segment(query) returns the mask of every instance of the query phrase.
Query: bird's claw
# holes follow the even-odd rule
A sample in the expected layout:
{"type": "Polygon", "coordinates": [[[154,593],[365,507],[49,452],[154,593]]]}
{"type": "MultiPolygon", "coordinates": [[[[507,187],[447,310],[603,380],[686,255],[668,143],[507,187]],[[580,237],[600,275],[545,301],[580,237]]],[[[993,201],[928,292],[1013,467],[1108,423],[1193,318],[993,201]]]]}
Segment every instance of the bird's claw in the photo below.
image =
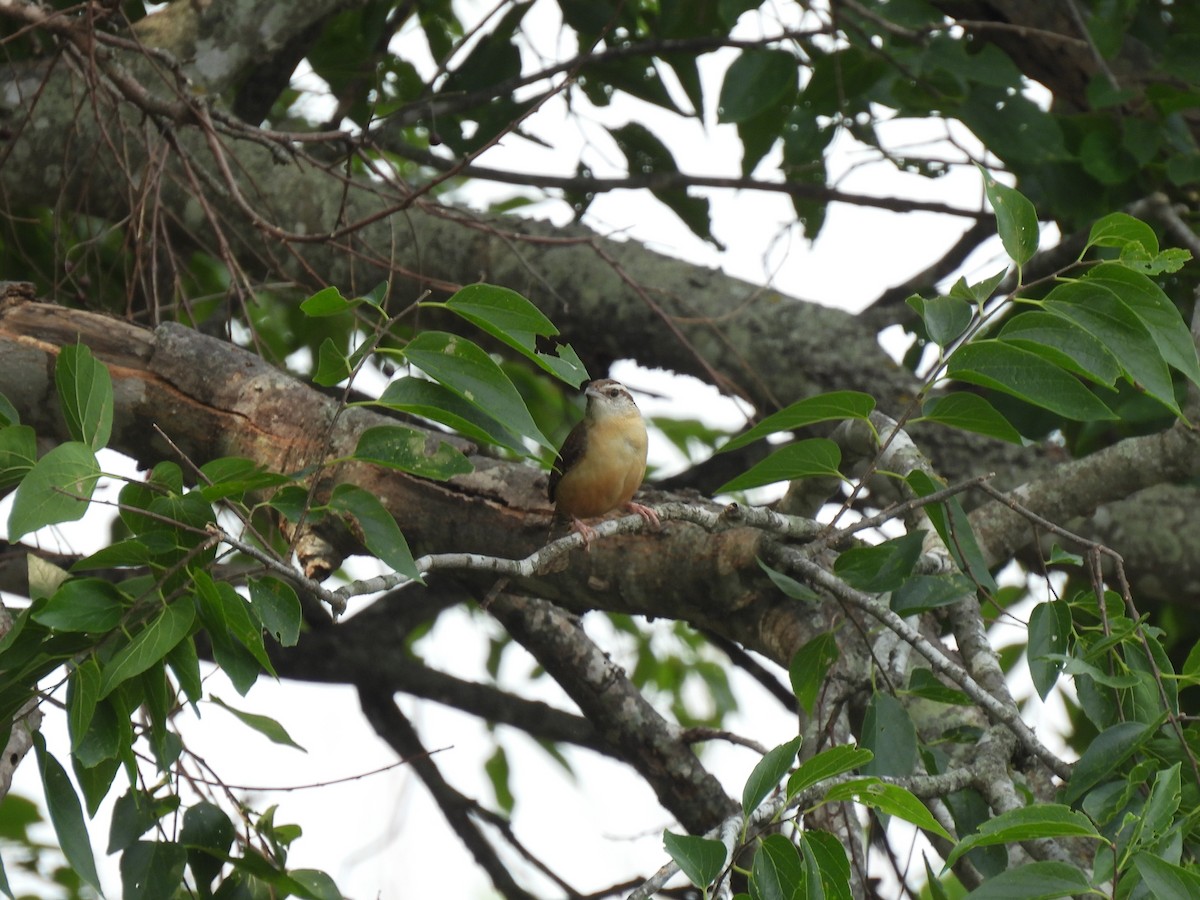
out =
{"type": "Polygon", "coordinates": [[[653,526],[655,530],[661,530],[661,522],[656,512],[652,509],[641,504],[631,501],[625,506],[629,511],[637,514],[643,518],[647,523],[653,526]]]}

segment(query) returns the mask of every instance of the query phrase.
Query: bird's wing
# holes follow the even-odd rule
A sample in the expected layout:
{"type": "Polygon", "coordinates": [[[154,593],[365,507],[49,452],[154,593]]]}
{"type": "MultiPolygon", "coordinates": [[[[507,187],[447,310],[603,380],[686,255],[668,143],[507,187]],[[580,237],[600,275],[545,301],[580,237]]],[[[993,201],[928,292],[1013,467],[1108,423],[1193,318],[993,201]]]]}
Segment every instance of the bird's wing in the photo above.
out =
{"type": "Polygon", "coordinates": [[[584,420],[577,424],[571,431],[563,443],[549,476],[548,487],[548,497],[553,502],[556,498],[557,486],[564,474],[584,456],[587,446],[587,431],[584,420]]]}

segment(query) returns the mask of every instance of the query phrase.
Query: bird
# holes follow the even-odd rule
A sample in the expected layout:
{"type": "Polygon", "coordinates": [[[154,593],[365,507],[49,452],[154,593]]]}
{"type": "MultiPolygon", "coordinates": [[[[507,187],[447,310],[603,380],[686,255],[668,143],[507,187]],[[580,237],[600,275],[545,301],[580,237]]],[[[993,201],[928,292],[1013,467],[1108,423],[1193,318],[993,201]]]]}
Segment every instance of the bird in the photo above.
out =
{"type": "Polygon", "coordinates": [[[558,515],[571,518],[574,530],[583,536],[585,548],[589,549],[596,531],[581,520],[600,516],[619,508],[635,512],[657,528],[661,525],[654,510],[632,501],[646,474],[647,434],[644,420],[629,390],[619,382],[611,379],[599,379],[588,383],[585,390],[586,406],[584,417],[571,431],[563,443],[549,478],[548,493],[558,515]]]}

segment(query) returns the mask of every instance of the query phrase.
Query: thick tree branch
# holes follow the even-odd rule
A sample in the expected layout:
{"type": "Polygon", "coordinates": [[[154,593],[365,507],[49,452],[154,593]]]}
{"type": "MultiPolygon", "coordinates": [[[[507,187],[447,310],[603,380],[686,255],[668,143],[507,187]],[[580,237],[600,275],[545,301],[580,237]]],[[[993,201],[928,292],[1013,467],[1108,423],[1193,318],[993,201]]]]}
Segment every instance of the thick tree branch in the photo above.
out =
{"type": "Polygon", "coordinates": [[[652,787],[661,803],[693,834],[703,833],[734,812],[736,804],[726,796],[719,783],[700,763],[677,729],[660,716],[614,663],[587,636],[578,620],[546,601],[500,593],[488,607],[516,640],[528,649],[580,707],[584,715],[652,787]]]}

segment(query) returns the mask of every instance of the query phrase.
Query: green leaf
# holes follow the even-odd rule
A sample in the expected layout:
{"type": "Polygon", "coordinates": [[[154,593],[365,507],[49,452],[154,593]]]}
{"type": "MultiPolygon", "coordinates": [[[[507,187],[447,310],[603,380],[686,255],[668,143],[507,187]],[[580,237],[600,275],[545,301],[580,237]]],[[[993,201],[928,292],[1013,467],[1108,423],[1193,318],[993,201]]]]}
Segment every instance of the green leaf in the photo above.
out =
{"type": "MultiPolygon", "coordinates": [[[[959,569],[975,583],[993,594],[998,588],[988,568],[970,522],[958,497],[952,497],[942,503],[924,506],[926,513],[945,546],[949,549],[959,569]]],[[[905,480],[913,491],[920,497],[925,497],[945,486],[937,483],[926,473],[918,469],[910,473],[905,480]]]]}
{"type": "Polygon", "coordinates": [[[1005,251],[1016,264],[1019,272],[1039,248],[1039,225],[1036,211],[1032,203],[1017,190],[999,183],[980,165],[980,172],[984,175],[985,190],[997,221],[997,226],[1005,251]]]}
{"type": "Polygon", "coordinates": [[[302,620],[302,609],[295,590],[286,583],[273,578],[250,578],[248,582],[251,604],[255,613],[265,629],[283,647],[295,646],[298,641],[302,620]]]}
{"type": "Polygon", "coordinates": [[[1093,739],[1076,764],[1063,793],[1063,800],[1073,806],[1092,788],[1110,776],[1151,738],[1157,729],[1156,724],[1144,724],[1137,722],[1122,722],[1108,728],[1093,739]]]}
{"type": "Polygon", "coordinates": [[[964,692],[949,687],[937,678],[930,669],[916,668],[911,671],[907,693],[940,703],[953,705],[970,706],[975,702],[964,692]]]}
{"type": "Polygon", "coordinates": [[[470,473],[474,468],[470,461],[457,449],[433,435],[409,427],[388,425],[371,427],[362,432],[353,455],[357,459],[437,480],[445,480],[456,475],[470,473]]]}
{"type": "MultiPolygon", "coordinates": [[[[128,712],[118,695],[106,700],[99,700],[95,704],[85,732],[72,732],[72,761],[78,775],[79,770],[92,768],[107,760],[115,759],[129,748],[132,738],[132,727],[127,718],[128,712]]],[[[90,689],[98,698],[99,684],[90,689]]],[[[93,813],[91,801],[89,797],[89,814],[93,813]]],[[[87,710],[80,710],[81,717],[87,710]]]]}
{"type": "Polygon", "coordinates": [[[968,597],[974,598],[976,588],[973,582],[962,574],[953,573],[945,575],[916,575],[907,579],[893,591],[890,604],[892,611],[902,616],[916,615],[934,609],[954,604],[968,597]]]}
{"type": "Polygon", "coordinates": [[[374,495],[354,485],[342,483],[335,488],[329,504],[332,509],[351,515],[356,522],[363,543],[369,551],[386,563],[398,573],[419,582],[424,583],[404,537],[392,516],[374,495]]]}
{"type": "Polygon", "coordinates": [[[231,713],[244,724],[262,734],[274,743],[292,747],[306,753],[308,751],[293,740],[284,727],[274,719],[263,715],[246,712],[233,707],[214,695],[211,701],[231,713]]]}
{"type": "Polygon", "coordinates": [[[262,633],[262,623],[257,620],[246,600],[226,581],[217,582],[205,571],[199,571],[192,575],[200,604],[201,617],[215,644],[233,642],[245,649],[267,673],[275,674],[270,658],[265,649],[262,633]]]}
{"type": "Polygon", "coordinates": [[[322,342],[319,348],[317,369],[311,378],[316,384],[327,387],[334,386],[347,379],[351,376],[353,368],[350,360],[331,338],[326,337],[322,342]]]}
{"type": "Polygon", "coordinates": [[[77,664],[69,677],[67,697],[68,719],[68,729],[71,736],[71,752],[76,752],[82,743],[91,723],[97,707],[101,677],[100,666],[94,656],[89,655],[77,664]]]}
{"type": "Polygon", "coordinates": [[[1046,311],[1064,318],[1080,326],[1111,350],[1129,377],[1174,412],[1179,413],[1168,368],[1153,337],[1137,315],[1107,287],[1095,281],[1081,281],[1062,284],[1054,288],[1042,302],[1046,311]]]}
{"type": "Polygon", "coordinates": [[[965,896],[964,900],[1056,900],[1060,898],[1089,893],[1091,886],[1086,875],[1076,866],[1066,863],[1050,861],[1040,861],[1006,871],[989,879],[965,896]]]}
{"type": "Polygon", "coordinates": [[[861,742],[864,747],[872,752],[874,758],[864,766],[864,775],[910,776],[917,761],[917,741],[915,728],[905,707],[892,695],[875,690],[869,703],[863,720],[861,742]]]}
{"type": "Polygon", "coordinates": [[[86,513],[91,495],[100,476],[100,470],[94,453],[89,446],[76,442],[67,442],[53,448],[35,464],[17,489],[10,512],[8,527],[10,540],[14,541],[41,527],[80,519],[86,513]]]}
{"type": "Polygon", "coordinates": [[[756,809],[762,801],[779,783],[794,763],[802,742],[802,736],[797,736],[791,740],[772,749],[759,760],[752,771],[743,788],[742,807],[744,814],[749,815],[756,809]]]}
{"type": "Polygon", "coordinates": [[[821,598],[818,594],[806,585],[772,568],[759,559],[758,563],[771,580],[786,596],[807,602],[820,602],[821,598]]]}
{"type": "Polygon", "coordinates": [[[49,628],[63,631],[100,633],[109,631],[119,625],[129,601],[109,582],[92,578],[78,578],[66,581],[45,604],[38,607],[32,614],[33,619],[49,628]]]}
{"type": "Polygon", "coordinates": [[[6,488],[19,482],[35,465],[37,458],[36,433],[31,426],[11,425],[0,429],[0,489],[6,488]]]}
{"type": "Polygon", "coordinates": [[[172,603],[163,609],[125,646],[116,652],[103,668],[99,696],[103,700],[118,686],[129,679],[144,672],[163,659],[181,641],[189,634],[195,619],[195,606],[190,597],[184,597],[172,603]]]}
{"type": "Polygon", "coordinates": [[[502,746],[497,746],[494,752],[484,763],[484,770],[492,787],[496,802],[505,815],[511,815],[515,805],[515,798],[511,791],[510,780],[510,768],[506,752],[502,746]]]}
{"type": "Polygon", "coordinates": [[[722,842],[692,835],[677,835],[664,829],[663,838],[665,850],[693,884],[704,889],[714,881],[725,865],[728,851],[722,842]]]}
{"type": "Polygon", "coordinates": [[[1133,864],[1142,878],[1151,895],[1156,900],[1191,900],[1200,895],[1200,876],[1195,871],[1176,865],[1147,852],[1139,852],[1133,859],[1133,864]]]}
{"type": "Polygon", "coordinates": [[[339,314],[353,308],[356,304],[342,296],[338,288],[332,285],[324,288],[303,301],[300,305],[300,310],[309,317],[325,317],[339,314]]]}
{"type": "Polygon", "coordinates": [[[174,896],[179,889],[186,862],[186,853],[183,847],[176,843],[164,841],[139,841],[124,852],[121,858],[120,869],[123,886],[123,900],[157,900],[174,896]]]}
{"type": "Polygon", "coordinates": [[[977,833],[967,836],[955,845],[946,862],[949,867],[970,850],[977,847],[1047,838],[1068,837],[1102,838],[1087,816],[1062,804],[1038,803],[1001,813],[982,823],[977,833]]]}
{"type": "Polygon", "coordinates": [[[293,869],[288,872],[289,878],[303,888],[307,895],[315,900],[342,900],[342,896],[332,878],[325,872],[314,869],[293,869]]]}
{"type": "Polygon", "coordinates": [[[133,787],[115,801],[111,821],[107,853],[111,855],[125,849],[133,844],[153,826],[160,816],[159,802],[152,796],[133,787]]]}
{"type": "Polygon", "coordinates": [[[1108,288],[1128,306],[1145,325],[1167,363],[1194,383],[1200,386],[1200,365],[1195,344],[1191,338],[1189,329],[1178,308],[1160,287],[1144,275],[1114,263],[1102,263],[1089,271],[1084,278],[1085,283],[1098,283],[1108,288]]]}
{"type": "Polygon", "coordinates": [[[418,335],[404,350],[406,359],[463,399],[476,406],[509,428],[532,439],[552,452],[557,449],[537,428],[520,395],[507,376],[485,351],[467,339],[443,332],[427,331],[418,335]]]}
{"type": "Polygon", "coordinates": [[[211,503],[228,498],[242,499],[248,492],[259,492],[292,483],[293,479],[285,475],[267,471],[250,459],[235,457],[223,457],[212,460],[199,468],[203,478],[198,490],[205,500],[211,503]]]}
{"type": "Polygon", "coordinates": [[[67,773],[58,761],[47,751],[44,738],[40,732],[35,732],[32,736],[39,772],[43,786],[47,807],[60,846],[69,864],[80,877],[99,892],[101,888],[94,861],[90,840],[79,801],[67,773]]]}
{"type": "Polygon", "coordinates": [[[850,889],[850,863],[841,841],[834,835],[821,830],[806,828],[801,835],[800,845],[809,868],[808,881],[810,887],[806,898],[820,898],[824,900],[852,900],[850,889]],[[814,874],[819,876],[823,895],[812,889],[814,874]],[[814,863],[816,868],[816,874],[812,871],[814,863]]]}
{"type": "Polygon", "coordinates": [[[841,745],[824,750],[805,762],[790,776],[787,787],[787,794],[790,799],[809,787],[867,764],[874,758],[870,750],[850,745],[841,745]]]}
{"type": "Polygon", "coordinates": [[[835,635],[831,632],[826,632],[815,637],[804,644],[793,656],[789,665],[789,679],[798,703],[802,709],[811,715],[821,691],[825,684],[825,678],[833,664],[837,661],[840,655],[835,635]]]}
{"type": "Polygon", "coordinates": [[[786,445],[719,488],[715,493],[727,493],[799,478],[825,476],[841,478],[839,467],[841,461],[840,450],[833,441],[823,438],[812,438],[786,445]]]}
{"type": "MultiPolygon", "coordinates": [[[[49,598],[66,582],[71,578],[71,574],[47,560],[34,554],[26,554],[27,577],[30,599],[34,601],[49,598]]],[[[36,609],[41,609],[44,605],[38,605],[36,609]]]]}
{"type": "Polygon", "coordinates": [[[992,276],[974,284],[969,284],[964,278],[960,278],[951,288],[949,296],[965,300],[979,307],[987,302],[1003,280],[1008,271],[1002,269],[992,276]]]}
{"type": "Polygon", "coordinates": [[[1031,612],[1028,628],[1028,647],[1027,652],[1030,675],[1040,697],[1044,700],[1057,681],[1072,631],[1072,618],[1069,604],[1064,600],[1052,600],[1040,604],[1031,612]]]}
{"type": "Polygon", "coordinates": [[[94,358],[89,348],[81,344],[63,346],[59,353],[55,370],[56,384],[64,417],[72,439],[87,445],[94,451],[106,446],[111,435],[114,402],[111,378],[106,366],[94,358]]]}
{"type": "MultiPolygon", "coordinates": [[[[636,122],[631,122],[618,128],[609,129],[621,152],[625,155],[629,172],[632,177],[678,173],[678,168],[670,149],[646,127],[636,122]]],[[[673,211],[696,236],[720,246],[712,235],[708,201],[706,197],[691,196],[685,187],[661,187],[650,185],[650,191],[653,196],[673,211]]]]}
{"type": "Polygon", "coordinates": [[[916,530],[874,546],[854,547],[843,552],[834,563],[834,573],[852,587],[870,593],[881,593],[897,589],[911,576],[923,550],[927,532],[916,530]]]}
{"type": "Polygon", "coordinates": [[[1143,839],[1164,835],[1171,829],[1175,816],[1180,810],[1182,798],[1181,763],[1177,762],[1168,768],[1155,772],[1154,782],[1141,814],[1141,824],[1143,831],[1143,839]]]}
{"type": "Polygon", "coordinates": [[[1118,248],[1122,249],[1130,245],[1141,246],[1151,257],[1159,253],[1159,245],[1156,233],[1148,224],[1124,212],[1114,212],[1095,222],[1089,234],[1084,251],[1094,246],[1118,248]]]}
{"type": "Polygon", "coordinates": [[[721,447],[719,452],[734,450],[771,434],[783,431],[793,431],[815,423],[852,418],[866,420],[875,407],[875,399],[867,394],[854,391],[835,391],[803,399],[769,416],[746,432],[735,437],[721,447]]]}
{"type": "Polygon", "coordinates": [[[787,838],[780,834],[771,834],[761,840],[752,864],[751,875],[751,892],[753,896],[767,900],[800,897],[805,896],[800,892],[806,883],[806,871],[797,849],[787,838]]]}
{"type": "Polygon", "coordinates": [[[961,299],[950,296],[927,299],[915,295],[908,298],[906,303],[918,313],[924,323],[929,339],[941,347],[946,347],[965,332],[973,317],[972,307],[961,299]]]}
{"type": "Polygon", "coordinates": [[[523,455],[527,452],[520,437],[485,412],[436,382],[414,377],[404,377],[390,383],[379,400],[369,404],[414,414],[445,425],[469,438],[483,443],[500,445],[523,455]]]}
{"type": "Polygon", "coordinates": [[[977,394],[966,392],[952,392],[925,402],[921,416],[914,421],[932,421],[954,428],[974,432],[1018,444],[1022,443],[1021,434],[987,400],[977,394]]]}
{"type": "Polygon", "coordinates": [[[15,426],[20,424],[20,419],[18,411],[3,393],[0,393],[0,427],[5,426],[15,426]]]}
{"type": "Polygon", "coordinates": [[[421,304],[425,306],[443,306],[515,349],[549,373],[576,388],[589,379],[587,371],[570,345],[556,344],[554,356],[536,351],[537,339],[557,336],[560,332],[541,311],[522,295],[507,288],[486,284],[474,284],[462,288],[443,304],[421,304]]]}
{"type": "Polygon", "coordinates": [[[718,123],[738,123],[752,118],[775,106],[788,101],[798,88],[798,58],[785,50],[747,49],[729,66],[724,78],[718,101],[718,123]]]}
{"type": "Polygon", "coordinates": [[[211,883],[220,872],[236,835],[235,829],[227,814],[217,806],[207,801],[202,801],[185,810],[179,841],[187,850],[188,864],[200,888],[201,896],[209,896],[211,883]]]}
{"type": "Polygon", "coordinates": [[[1015,316],[1004,325],[999,336],[1003,341],[1023,348],[1068,370],[1107,386],[1113,386],[1121,374],[1121,368],[1112,352],[1085,329],[1068,319],[1039,310],[1029,310],[1015,316]]]}
{"type": "Polygon", "coordinates": [[[849,781],[832,787],[824,799],[828,802],[853,801],[904,820],[924,830],[948,840],[953,840],[922,803],[909,791],[897,785],[885,783],[876,778],[868,777],[849,781]]]}
{"type": "Polygon", "coordinates": [[[996,389],[1075,421],[1110,420],[1119,418],[1074,377],[1053,363],[1034,353],[997,340],[980,340],[960,347],[947,362],[947,377],[996,389]]]}
{"type": "Polygon", "coordinates": [[[187,699],[194,706],[202,697],[202,688],[198,654],[193,637],[188,636],[168,653],[167,661],[187,699]]]}

